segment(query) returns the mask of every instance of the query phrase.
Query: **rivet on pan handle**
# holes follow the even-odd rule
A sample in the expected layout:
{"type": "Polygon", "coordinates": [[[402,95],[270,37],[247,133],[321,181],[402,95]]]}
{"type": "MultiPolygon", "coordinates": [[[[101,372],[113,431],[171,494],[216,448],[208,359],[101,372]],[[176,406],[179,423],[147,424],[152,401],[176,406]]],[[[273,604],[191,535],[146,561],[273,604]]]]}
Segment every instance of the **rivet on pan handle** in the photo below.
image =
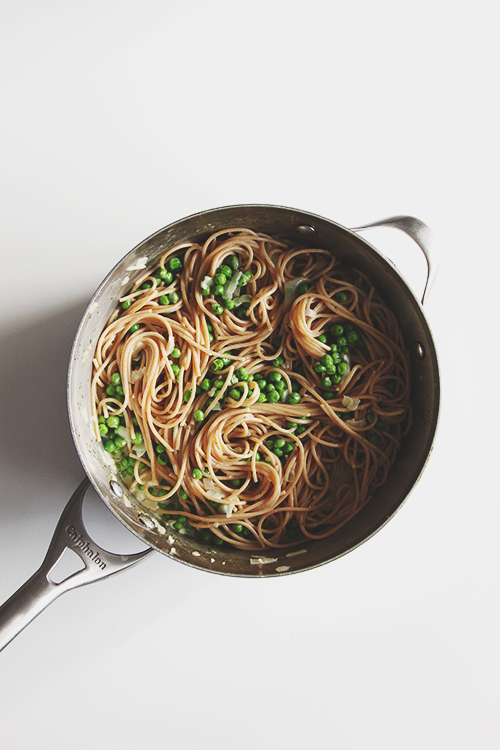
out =
{"type": "Polygon", "coordinates": [[[62,514],[56,528],[46,556],[38,571],[0,607],[0,651],[42,611],[59,596],[67,591],[109,576],[133,565],[142,560],[154,550],[148,549],[132,555],[117,555],[104,550],[91,539],[84,525],[82,515],[82,502],[90,483],[86,478],[74,492],[62,514]],[[84,568],[70,575],[59,583],[52,582],[49,575],[67,548],[79,556],[84,564],[84,568]]]}
{"type": "Polygon", "coordinates": [[[427,261],[427,278],[421,300],[422,306],[426,295],[433,285],[438,269],[438,261],[436,257],[436,250],[432,232],[428,226],[420,220],[414,217],[401,215],[387,218],[351,229],[356,232],[367,229],[386,226],[395,228],[400,230],[407,234],[420,247],[427,261]],[[431,257],[431,248],[432,250],[432,260],[431,257]]]}

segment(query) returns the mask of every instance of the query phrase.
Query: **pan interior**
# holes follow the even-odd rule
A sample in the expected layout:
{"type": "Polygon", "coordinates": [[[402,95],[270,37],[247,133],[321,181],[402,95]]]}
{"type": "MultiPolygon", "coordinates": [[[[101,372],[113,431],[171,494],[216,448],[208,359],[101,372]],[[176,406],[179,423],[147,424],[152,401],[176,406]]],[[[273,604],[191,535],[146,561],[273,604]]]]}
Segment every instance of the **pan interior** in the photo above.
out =
{"type": "Polygon", "coordinates": [[[68,385],[68,407],[75,444],[86,472],[106,505],[131,531],[157,550],[187,564],[221,574],[241,576],[262,576],[279,575],[312,568],[337,558],[351,550],[373,535],[394,515],[416,483],[429,457],[438,416],[439,378],[436,354],[430,331],[421,307],[396,269],[366,241],[347,229],[327,219],[302,211],[274,206],[245,205],[216,209],[191,216],[168,226],[143,241],[119,262],[97,289],[85,313],[77,333],[71,357],[68,385]],[[377,490],[370,502],[344,527],[329,537],[314,542],[308,541],[291,550],[265,550],[261,553],[211,547],[163,528],[150,512],[140,506],[116,472],[115,463],[95,439],[90,419],[92,411],[90,388],[93,355],[98,338],[120,298],[145,268],[154,266],[159,255],[175,243],[186,240],[203,241],[213,232],[228,227],[244,227],[303,244],[329,249],[346,266],[360,269],[368,275],[385,301],[397,315],[411,359],[413,425],[405,439],[385,484],[377,490]]]}

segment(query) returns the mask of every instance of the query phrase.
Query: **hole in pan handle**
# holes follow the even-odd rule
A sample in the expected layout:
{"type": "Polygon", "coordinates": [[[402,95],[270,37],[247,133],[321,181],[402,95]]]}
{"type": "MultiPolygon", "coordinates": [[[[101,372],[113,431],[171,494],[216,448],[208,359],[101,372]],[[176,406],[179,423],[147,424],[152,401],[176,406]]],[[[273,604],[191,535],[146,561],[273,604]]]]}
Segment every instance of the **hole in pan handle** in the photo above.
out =
{"type": "Polygon", "coordinates": [[[395,228],[407,234],[419,247],[422,251],[427,261],[427,277],[421,300],[423,306],[425,297],[431,288],[437,274],[439,264],[434,239],[431,229],[422,221],[414,217],[410,216],[401,215],[391,217],[353,228],[352,231],[356,232],[367,229],[386,226],[395,228]]]}
{"type": "Polygon", "coordinates": [[[90,483],[86,477],[74,492],[63,512],[58,523],[45,558],[41,566],[28,581],[15,592],[0,608],[0,651],[39,614],[60,595],[74,588],[108,577],[141,561],[154,550],[148,549],[131,555],[117,555],[104,550],[91,539],[84,525],[82,515],[82,502],[90,483]],[[57,583],[51,580],[50,573],[67,549],[77,553],[85,566],[57,583]]]}

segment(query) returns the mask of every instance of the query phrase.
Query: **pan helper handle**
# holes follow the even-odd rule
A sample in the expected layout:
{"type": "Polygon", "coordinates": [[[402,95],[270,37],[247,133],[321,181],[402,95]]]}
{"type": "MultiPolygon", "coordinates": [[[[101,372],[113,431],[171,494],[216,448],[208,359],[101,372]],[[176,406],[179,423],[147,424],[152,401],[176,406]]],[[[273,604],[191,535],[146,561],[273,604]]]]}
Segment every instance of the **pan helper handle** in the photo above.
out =
{"type": "Polygon", "coordinates": [[[353,228],[352,231],[358,232],[364,230],[373,228],[386,226],[398,229],[406,234],[420,247],[427,261],[427,277],[421,300],[422,306],[426,295],[430,290],[437,274],[439,261],[433,235],[431,229],[423,222],[415,217],[402,215],[387,218],[361,226],[353,228]]]}
{"type": "Polygon", "coordinates": [[[84,496],[89,486],[89,480],[85,478],[76,489],[64,510],[58,523],[46,556],[40,568],[7,602],[0,607],[0,651],[42,611],[59,596],[67,591],[109,576],[133,565],[142,560],[154,550],[148,549],[132,555],[119,555],[108,552],[97,545],[90,537],[84,525],[82,515],[82,505],[84,496]],[[51,579],[50,574],[67,548],[78,554],[85,566],[58,583],[51,579]]]}

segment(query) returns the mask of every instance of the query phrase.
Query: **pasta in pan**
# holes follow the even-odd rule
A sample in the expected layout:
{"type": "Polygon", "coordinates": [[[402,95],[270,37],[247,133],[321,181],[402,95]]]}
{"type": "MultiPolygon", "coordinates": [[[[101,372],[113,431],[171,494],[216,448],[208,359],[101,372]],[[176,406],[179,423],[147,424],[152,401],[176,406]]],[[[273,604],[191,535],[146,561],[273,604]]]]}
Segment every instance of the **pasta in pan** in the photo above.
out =
{"type": "Polygon", "coordinates": [[[292,546],[305,539],[325,538],[343,526],[370,500],[376,488],[384,484],[410,420],[410,378],[408,357],[397,321],[364,274],[341,264],[329,249],[299,247],[244,228],[230,228],[213,234],[203,244],[185,242],[168,249],[123,298],[99,339],[94,356],[92,390],[96,436],[115,460],[123,478],[140,502],[176,533],[189,534],[210,544],[227,544],[246,550],[292,546]]]}

